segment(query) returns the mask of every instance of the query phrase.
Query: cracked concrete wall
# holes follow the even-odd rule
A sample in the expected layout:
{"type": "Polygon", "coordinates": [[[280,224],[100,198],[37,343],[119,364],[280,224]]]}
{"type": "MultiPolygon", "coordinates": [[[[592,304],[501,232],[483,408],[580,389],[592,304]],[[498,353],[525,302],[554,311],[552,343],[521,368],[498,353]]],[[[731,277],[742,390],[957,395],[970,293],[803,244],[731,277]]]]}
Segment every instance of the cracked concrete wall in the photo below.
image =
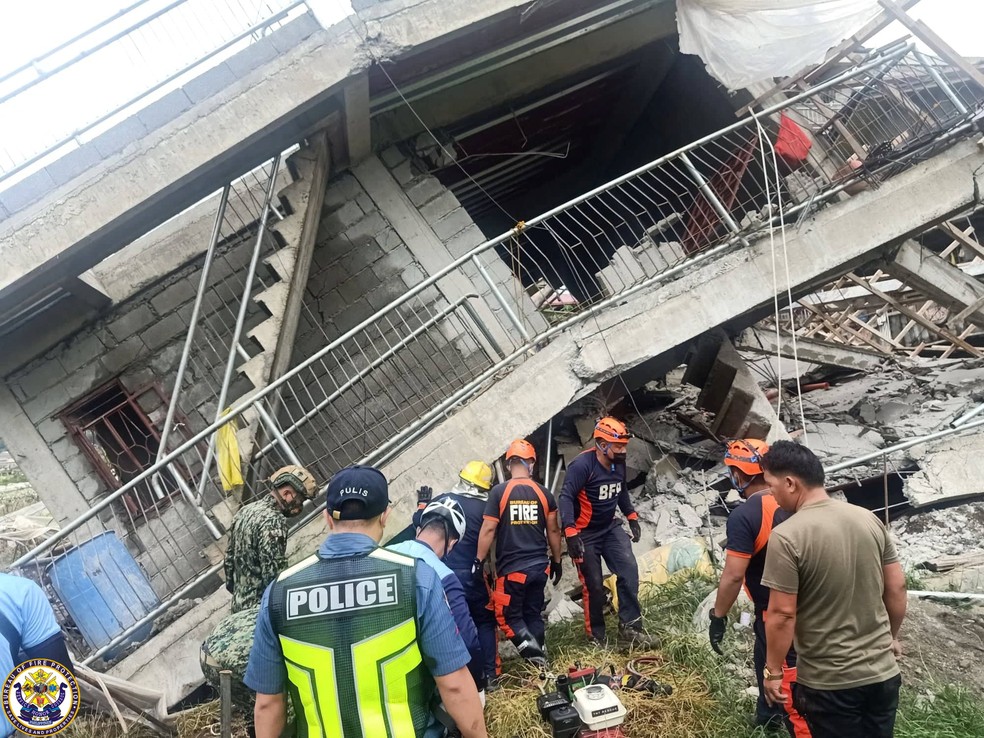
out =
{"type": "MultiPolygon", "coordinates": [[[[81,329],[4,378],[9,394],[0,435],[16,457],[31,457],[23,469],[57,522],[66,524],[110,491],[59,415],[63,409],[117,378],[128,391],[138,393],[138,403],[159,431],[163,425],[166,407],[155,392],[142,389],[159,382],[164,398],[170,398],[201,273],[203,257],[198,257],[122,303],[113,306],[81,329]],[[12,420],[17,417],[36,432],[34,439],[12,420]]],[[[242,289],[243,276],[255,239],[247,238],[221,248],[213,265],[179,408],[189,424],[183,432],[204,428],[215,416],[217,398],[210,388],[220,386],[225,366],[221,341],[228,341],[242,289]],[[215,342],[215,349],[206,346],[208,338],[215,342]]],[[[116,518],[94,519],[82,530],[94,535],[103,524],[118,531],[149,576],[159,595],[167,594],[199,567],[198,553],[212,541],[200,520],[178,496],[168,506],[134,522],[123,505],[114,507],[116,518]]],[[[243,334],[267,316],[260,305],[250,302],[243,334]]],[[[230,391],[232,398],[251,389],[247,380],[237,374],[230,391]]]]}

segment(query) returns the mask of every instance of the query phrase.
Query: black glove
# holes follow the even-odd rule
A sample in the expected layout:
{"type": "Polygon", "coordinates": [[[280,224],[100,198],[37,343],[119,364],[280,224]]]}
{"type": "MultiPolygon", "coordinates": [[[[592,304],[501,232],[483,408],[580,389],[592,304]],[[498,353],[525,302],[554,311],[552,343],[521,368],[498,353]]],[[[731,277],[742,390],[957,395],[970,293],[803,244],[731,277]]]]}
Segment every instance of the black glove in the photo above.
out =
{"type": "Polygon", "coordinates": [[[628,523],[631,533],[632,542],[637,543],[641,538],[642,533],[640,524],[638,519],[629,519],[628,523]]]}
{"type": "Polygon", "coordinates": [[[433,497],[433,489],[428,486],[422,486],[418,489],[417,496],[418,506],[421,507],[425,506],[430,503],[433,497]]]}
{"type": "Polygon", "coordinates": [[[481,577],[483,573],[483,561],[477,558],[472,563],[471,573],[473,578],[481,577]]]}
{"type": "Polygon", "coordinates": [[[550,570],[549,575],[554,586],[557,586],[562,576],[563,570],[562,560],[558,561],[550,561],[550,570]]]}
{"type": "Polygon", "coordinates": [[[575,534],[576,535],[566,536],[568,553],[573,561],[578,564],[584,557],[584,547],[579,535],[575,534]]]}
{"type": "Polygon", "coordinates": [[[716,617],[713,611],[710,614],[710,621],[708,631],[709,639],[711,646],[716,653],[723,655],[720,645],[723,642],[727,626],[727,616],[721,617],[716,617]]]}

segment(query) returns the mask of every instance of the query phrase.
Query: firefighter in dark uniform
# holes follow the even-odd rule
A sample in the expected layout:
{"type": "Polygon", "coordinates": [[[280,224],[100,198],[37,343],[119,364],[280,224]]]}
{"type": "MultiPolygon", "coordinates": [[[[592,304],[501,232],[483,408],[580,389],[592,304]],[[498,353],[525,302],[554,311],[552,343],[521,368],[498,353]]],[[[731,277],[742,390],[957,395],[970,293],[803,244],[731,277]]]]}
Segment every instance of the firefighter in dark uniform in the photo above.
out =
{"type": "Polygon", "coordinates": [[[533,446],[524,439],[513,441],[506,453],[506,463],[511,479],[492,488],[484,514],[484,522],[479,536],[475,566],[480,568],[495,539],[495,589],[493,596],[495,615],[501,630],[519,650],[521,656],[539,666],[545,666],[545,627],[542,615],[548,576],[556,586],[562,575],[561,545],[556,503],[551,493],[531,478],[536,456],[533,446]]]}
{"type": "Polygon", "coordinates": [[[560,516],[569,554],[576,565],[582,585],[586,632],[590,639],[601,644],[606,644],[604,613],[606,598],[601,561],[603,557],[611,573],[617,574],[616,589],[618,597],[619,639],[640,645],[652,645],[656,640],[644,632],[638,594],[639,577],[637,563],[630,544],[641,538],[641,528],[627,489],[625,478],[625,458],[629,435],[623,423],[611,417],[604,417],[597,422],[593,432],[594,448],[581,453],[568,466],[559,501],[560,516]],[[626,516],[632,535],[631,542],[616,514],[616,508],[626,516]]]}
{"type": "Polygon", "coordinates": [[[372,467],[353,466],[336,473],[327,488],[326,519],[332,533],[314,555],[283,571],[264,593],[244,683],[257,692],[255,714],[256,738],[279,738],[286,724],[286,696],[289,692],[297,717],[297,736],[329,736],[340,738],[372,738],[383,736],[438,738],[445,732],[434,715],[435,685],[445,709],[464,738],[487,738],[479,695],[468,668],[469,654],[455,626],[441,583],[433,569],[401,554],[378,548],[388,514],[388,485],[382,473],[372,467]]]}
{"type": "MultiPolygon", "coordinates": [[[[745,500],[729,516],[727,523],[727,543],[725,567],[721,577],[714,608],[710,613],[709,638],[712,647],[718,654],[727,629],[727,617],[743,585],[755,607],[753,661],[759,692],[752,724],[778,730],[785,726],[793,738],[803,738],[810,735],[804,720],[794,708],[791,700],[783,705],[770,706],[766,701],[763,687],[766,658],[765,620],[770,590],[761,583],[769,537],[774,527],[789,518],[790,514],[783,511],[769,491],[760,462],[769,447],[763,440],[742,439],[730,442],[724,460],[733,486],[745,500]]],[[[796,652],[791,649],[786,660],[786,668],[795,668],[796,652]]]]}

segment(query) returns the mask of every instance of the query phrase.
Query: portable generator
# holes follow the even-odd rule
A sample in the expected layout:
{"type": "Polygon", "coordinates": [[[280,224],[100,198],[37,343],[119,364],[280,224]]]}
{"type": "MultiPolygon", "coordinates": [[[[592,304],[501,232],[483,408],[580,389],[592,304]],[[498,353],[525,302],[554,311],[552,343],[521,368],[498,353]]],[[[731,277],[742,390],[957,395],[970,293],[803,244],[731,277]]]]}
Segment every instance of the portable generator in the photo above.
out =
{"type": "Polygon", "coordinates": [[[591,684],[576,690],[573,694],[573,705],[581,721],[587,729],[587,733],[582,732],[582,736],[595,733],[609,729],[617,728],[624,722],[627,710],[611,689],[606,684],[591,684]]]}

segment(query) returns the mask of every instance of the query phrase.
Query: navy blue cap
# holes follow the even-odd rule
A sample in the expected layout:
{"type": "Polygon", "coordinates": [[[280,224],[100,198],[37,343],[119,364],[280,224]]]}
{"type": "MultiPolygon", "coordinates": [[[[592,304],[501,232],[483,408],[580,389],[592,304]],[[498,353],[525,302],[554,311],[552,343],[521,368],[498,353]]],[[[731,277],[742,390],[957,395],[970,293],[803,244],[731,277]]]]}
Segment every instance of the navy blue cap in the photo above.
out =
{"type": "Polygon", "coordinates": [[[377,517],[385,511],[390,503],[388,496],[388,483],[381,471],[373,467],[354,465],[338,471],[328,482],[326,498],[326,508],[335,520],[367,520],[377,517]],[[362,503],[359,507],[353,506],[343,517],[341,510],[343,504],[352,500],[362,503]]]}

